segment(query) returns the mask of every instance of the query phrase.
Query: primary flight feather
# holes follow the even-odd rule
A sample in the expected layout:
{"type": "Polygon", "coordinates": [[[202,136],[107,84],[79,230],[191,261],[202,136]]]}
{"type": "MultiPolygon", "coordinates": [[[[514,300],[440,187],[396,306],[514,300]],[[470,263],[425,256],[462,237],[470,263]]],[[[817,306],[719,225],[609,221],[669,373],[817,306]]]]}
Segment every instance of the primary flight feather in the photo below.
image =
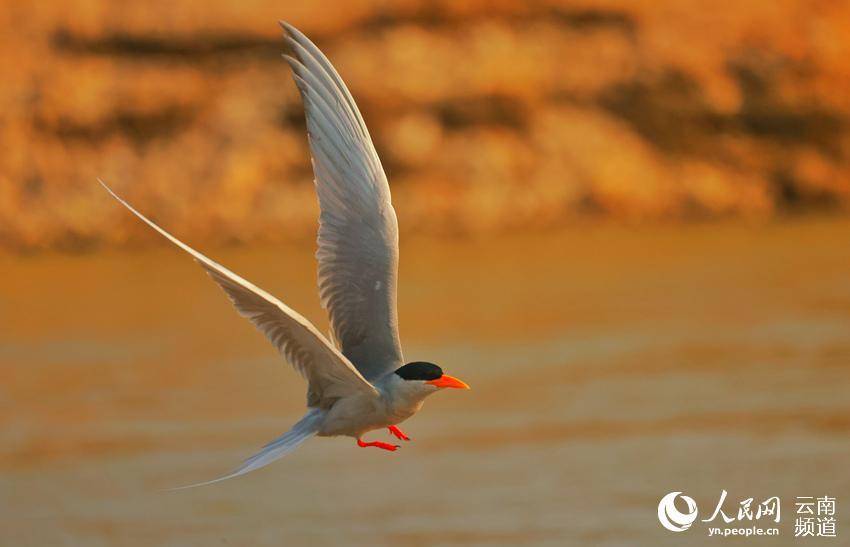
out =
{"type": "Polygon", "coordinates": [[[434,363],[420,362],[404,364],[398,330],[396,303],[398,256],[398,227],[387,180],[360,112],[338,73],[320,50],[297,29],[281,21],[292,56],[285,55],[304,104],[316,189],[320,207],[317,256],[319,295],[330,317],[332,342],[325,338],[312,324],[281,301],[177,239],[124,201],[101,181],[112,196],[144,222],[194,258],[224,290],[239,313],[252,322],[307,381],[307,412],[294,426],[228,475],[193,486],[213,483],[254,471],[289,453],[312,436],[351,436],[361,445],[394,451],[400,446],[379,441],[365,442],[361,437],[367,432],[385,427],[398,439],[410,440],[397,426],[420,409],[425,397],[443,388],[469,388],[464,382],[447,375],[434,363]]]}

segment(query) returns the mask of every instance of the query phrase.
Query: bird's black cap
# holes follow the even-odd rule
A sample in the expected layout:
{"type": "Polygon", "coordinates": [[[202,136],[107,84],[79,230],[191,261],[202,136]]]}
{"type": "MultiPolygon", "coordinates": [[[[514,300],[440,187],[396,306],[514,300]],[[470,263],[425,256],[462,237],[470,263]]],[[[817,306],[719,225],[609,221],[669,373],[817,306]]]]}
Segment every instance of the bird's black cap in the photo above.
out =
{"type": "Polygon", "coordinates": [[[411,362],[397,369],[394,373],[406,380],[421,380],[426,381],[431,380],[435,380],[443,376],[442,369],[435,364],[427,362],[411,362]]]}

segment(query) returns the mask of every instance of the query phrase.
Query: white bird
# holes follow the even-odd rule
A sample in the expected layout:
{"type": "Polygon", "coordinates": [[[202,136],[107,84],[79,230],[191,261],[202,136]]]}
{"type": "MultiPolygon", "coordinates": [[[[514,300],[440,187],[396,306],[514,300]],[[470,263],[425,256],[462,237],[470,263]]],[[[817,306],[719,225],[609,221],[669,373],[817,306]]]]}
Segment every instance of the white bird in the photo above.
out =
{"type": "Polygon", "coordinates": [[[294,57],[285,55],[304,103],[316,188],[320,206],[318,238],[318,285],[322,306],[329,312],[332,344],[310,322],[275,297],[183,243],[136,210],[100,181],[110,194],[144,222],[193,257],[224,290],[240,314],[251,321],[307,381],[307,412],[290,430],[274,440],[232,472],[217,479],[185,487],[199,486],[232,478],[260,468],[289,453],[312,436],[351,436],[359,446],[395,451],[400,446],[379,441],[365,442],[361,437],[369,431],[386,428],[398,439],[411,440],[396,426],[417,412],[427,396],[445,388],[470,389],[467,384],[444,373],[435,363],[419,362],[404,364],[397,326],[396,294],[398,255],[398,227],[387,180],[367,129],[352,96],[331,63],[313,43],[290,24],[280,22],[294,57]]]}

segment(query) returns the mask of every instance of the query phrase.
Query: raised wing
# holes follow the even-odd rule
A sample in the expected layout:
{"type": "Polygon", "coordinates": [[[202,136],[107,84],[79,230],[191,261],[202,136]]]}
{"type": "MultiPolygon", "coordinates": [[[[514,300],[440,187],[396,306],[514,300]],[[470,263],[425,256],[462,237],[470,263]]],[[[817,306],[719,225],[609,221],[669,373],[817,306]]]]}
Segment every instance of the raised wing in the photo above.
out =
{"type": "Polygon", "coordinates": [[[316,186],[321,211],[317,253],[319,290],[322,304],[329,312],[333,337],[344,355],[350,359],[367,380],[373,380],[402,366],[403,358],[398,333],[396,297],[398,254],[398,232],[396,215],[391,203],[388,183],[366,127],[354,101],[338,74],[320,50],[297,29],[281,21],[288,35],[287,40],[296,58],[285,56],[291,67],[304,104],[316,186]]]}
{"type": "Polygon", "coordinates": [[[333,347],[309,321],[268,293],[259,288],[180,241],[140,213],[112,191],[106,184],[100,181],[111,195],[139,218],[177,246],[190,254],[225,291],[240,314],[251,321],[269,340],[300,374],[308,380],[308,407],[327,409],[338,399],[352,394],[365,392],[377,396],[376,390],[337,349],[333,347]]]}

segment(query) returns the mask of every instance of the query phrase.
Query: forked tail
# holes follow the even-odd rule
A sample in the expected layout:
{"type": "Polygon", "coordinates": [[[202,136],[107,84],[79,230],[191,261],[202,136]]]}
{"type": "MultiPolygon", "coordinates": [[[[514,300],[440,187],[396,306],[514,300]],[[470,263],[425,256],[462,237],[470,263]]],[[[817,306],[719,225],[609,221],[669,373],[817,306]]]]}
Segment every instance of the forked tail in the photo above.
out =
{"type": "Polygon", "coordinates": [[[320,428],[325,413],[318,409],[312,409],[288,431],[276,439],[265,445],[261,451],[244,461],[242,465],[232,472],[224,476],[208,481],[170,489],[171,490],[179,490],[212,484],[242,475],[263,467],[295,450],[301,444],[316,434],[320,428]]]}

